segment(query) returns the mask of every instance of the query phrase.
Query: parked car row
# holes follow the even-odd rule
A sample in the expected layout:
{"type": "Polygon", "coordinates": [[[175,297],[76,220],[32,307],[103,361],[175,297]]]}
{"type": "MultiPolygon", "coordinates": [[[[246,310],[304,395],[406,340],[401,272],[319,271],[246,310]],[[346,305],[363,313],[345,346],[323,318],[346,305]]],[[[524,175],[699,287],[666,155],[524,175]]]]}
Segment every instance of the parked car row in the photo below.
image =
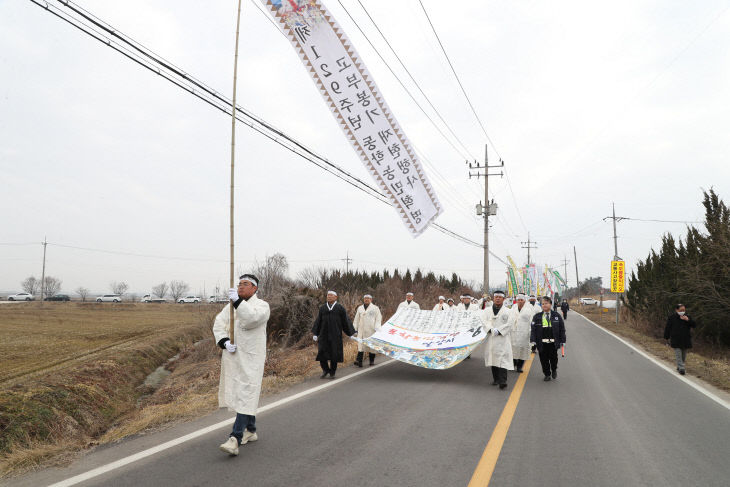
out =
{"type": "MultiPolygon", "coordinates": [[[[36,299],[34,295],[25,292],[21,292],[7,296],[7,301],[33,301],[36,299]]],[[[118,303],[123,301],[122,295],[116,294],[105,294],[95,298],[95,302],[109,302],[118,303]]],[[[189,295],[184,297],[179,298],[176,302],[181,304],[188,303],[199,303],[204,301],[200,296],[189,295]]],[[[147,294],[142,297],[140,301],[144,303],[165,303],[169,301],[164,298],[153,297],[151,294],[147,294]]],[[[44,298],[44,301],[71,301],[70,296],[65,294],[57,294],[44,298]]],[[[209,296],[208,303],[227,303],[229,299],[213,296],[209,296]]]]}

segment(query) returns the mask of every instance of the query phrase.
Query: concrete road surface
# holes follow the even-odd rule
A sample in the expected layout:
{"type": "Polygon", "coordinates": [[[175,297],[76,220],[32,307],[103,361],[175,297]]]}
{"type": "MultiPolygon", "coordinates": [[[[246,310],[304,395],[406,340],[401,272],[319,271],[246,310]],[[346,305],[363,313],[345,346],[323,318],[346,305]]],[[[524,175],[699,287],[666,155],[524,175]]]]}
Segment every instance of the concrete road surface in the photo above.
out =
{"type": "MultiPolygon", "coordinates": [[[[721,396],[717,401],[693,388],[688,379],[677,377],[572,311],[566,322],[568,344],[565,359],[560,359],[558,380],[545,382],[536,356],[520,396],[514,389],[519,373],[509,372],[509,388],[503,391],[491,385],[491,374],[484,366],[481,349],[472,358],[447,371],[428,370],[391,362],[348,379],[343,378],[360,370],[352,367],[340,371],[334,385],[261,412],[257,417],[260,441],[242,446],[239,457],[230,457],[217,450],[230,430],[226,426],[79,483],[63,485],[106,486],[467,486],[511,394],[517,406],[503,444],[497,446],[497,464],[487,477],[491,485],[546,486],[730,486],[730,408],[721,396]]],[[[70,467],[46,470],[8,483],[14,485],[50,485],[110,463],[231,417],[230,413],[223,412],[161,433],[137,438],[95,451],[70,467]]],[[[266,399],[267,404],[329,382],[315,378],[280,396],[266,399]]]]}

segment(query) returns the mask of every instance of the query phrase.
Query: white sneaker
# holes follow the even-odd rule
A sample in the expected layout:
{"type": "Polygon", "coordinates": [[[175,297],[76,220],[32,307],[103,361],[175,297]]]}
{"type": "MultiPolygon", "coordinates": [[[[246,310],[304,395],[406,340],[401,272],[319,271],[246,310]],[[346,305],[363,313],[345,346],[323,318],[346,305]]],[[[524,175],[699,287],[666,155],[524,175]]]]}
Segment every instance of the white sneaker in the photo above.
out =
{"type": "Polygon", "coordinates": [[[224,443],[220,445],[219,449],[224,452],[234,456],[238,455],[239,451],[238,442],[235,437],[229,437],[229,439],[224,443]]]}
{"type": "Polygon", "coordinates": [[[246,430],[244,433],[241,444],[245,444],[249,442],[254,442],[258,440],[258,437],[256,433],[252,433],[246,430]]]}

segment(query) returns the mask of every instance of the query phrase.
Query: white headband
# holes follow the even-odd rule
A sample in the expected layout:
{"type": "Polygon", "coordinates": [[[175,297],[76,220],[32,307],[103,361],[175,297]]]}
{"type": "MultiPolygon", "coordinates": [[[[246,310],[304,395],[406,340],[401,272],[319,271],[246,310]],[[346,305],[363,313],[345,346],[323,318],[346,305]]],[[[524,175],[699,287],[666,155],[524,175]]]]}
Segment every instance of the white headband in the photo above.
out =
{"type": "Polygon", "coordinates": [[[405,296],[411,296],[415,295],[411,292],[409,292],[405,294],[407,295],[405,296]]]}
{"type": "Polygon", "coordinates": [[[245,281],[249,282],[255,286],[258,287],[258,280],[252,276],[251,276],[244,275],[239,278],[239,282],[241,281],[245,281]]]}
{"type": "Polygon", "coordinates": [[[495,292],[494,294],[495,298],[497,296],[505,297],[505,294],[501,292],[495,292]]]}
{"type": "Polygon", "coordinates": [[[520,300],[520,299],[522,300],[526,300],[526,296],[523,294],[518,294],[516,298],[516,299],[520,300]]]}
{"type": "Polygon", "coordinates": [[[372,299],[373,298],[372,295],[368,294],[366,294],[362,297],[364,298],[368,298],[372,299]]]}
{"type": "Polygon", "coordinates": [[[338,296],[336,292],[331,290],[327,292],[328,295],[331,294],[335,296],[338,296]]]}
{"type": "Polygon", "coordinates": [[[447,299],[443,296],[439,296],[438,300],[439,299],[440,300],[444,300],[447,299]]]}

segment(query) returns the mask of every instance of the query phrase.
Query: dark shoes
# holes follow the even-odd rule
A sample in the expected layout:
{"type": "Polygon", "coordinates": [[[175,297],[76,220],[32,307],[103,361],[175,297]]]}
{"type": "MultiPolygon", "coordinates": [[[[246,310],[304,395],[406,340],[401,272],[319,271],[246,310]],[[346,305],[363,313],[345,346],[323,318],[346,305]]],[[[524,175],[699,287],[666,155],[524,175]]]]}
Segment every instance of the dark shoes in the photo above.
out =
{"type": "Polygon", "coordinates": [[[505,383],[503,384],[499,384],[499,388],[501,389],[505,389],[507,386],[507,384],[505,383]]]}
{"type": "Polygon", "coordinates": [[[549,375],[545,375],[544,379],[543,380],[547,382],[547,381],[551,381],[551,376],[549,375]]]}
{"type": "Polygon", "coordinates": [[[558,371],[554,370],[552,372],[552,379],[557,379],[557,372],[558,371]]]}
{"type": "Polygon", "coordinates": [[[522,368],[519,368],[515,370],[519,373],[523,373],[524,372],[522,368]]]}
{"type": "Polygon", "coordinates": [[[681,375],[685,375],[686,374],[685,370],[679,370],[679,374],[681,375]]]}
{"type": "Polygon", "coordinates": [[[356,361],[355,360],[354,365],[361,368],[363,367],[363,365],[362,361],[356,361]]]}
{"type": "Polygon", "coordinates": [[[333,380],[335,377],[335,373],[336,372],[332,371],[330,372],[329,373],[330,376],[333,380]]]}
{"type": "Polygon", "coordinates": [[[330,373],[329,371],[324,371],[320,377],[321,379],[325,379],[330,373]]]}

